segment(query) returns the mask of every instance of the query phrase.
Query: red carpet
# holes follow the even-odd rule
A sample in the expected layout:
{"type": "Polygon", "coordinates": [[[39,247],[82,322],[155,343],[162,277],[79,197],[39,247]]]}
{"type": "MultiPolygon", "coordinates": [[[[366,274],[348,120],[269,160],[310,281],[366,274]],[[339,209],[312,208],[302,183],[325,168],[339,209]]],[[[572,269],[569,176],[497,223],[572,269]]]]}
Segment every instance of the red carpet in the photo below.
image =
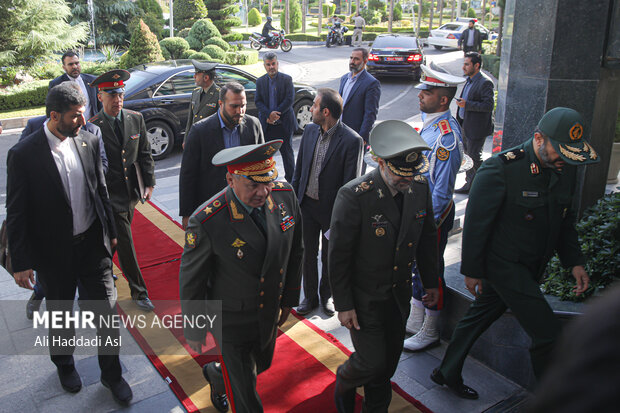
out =
{"type": "MultiPolygon", "coordinates": [[[[280,331],[276,344],[274,360],[270,369],[258,376],[257,387],[266,412],[323,413],[336,412],[333,400],[333,393],[336,367],[346,360],[350,352],[332,336],[322,331],[302,317],[292,315],[280,331]]],[[[151,299],[157,301],[155,314],[160,317],[180,313],[178,286],[178,274],[184,234],[180,227],[164,213],[150,203],[137,207],[132,226],[135,247],[151,299]]],[[[216,412],[210,402],[209,387],[202,375],[201,366],[214,357],[203,355],[197,356],[190,353],[180,329],[171,329],[159,334],[134,328],[130,332],[156,368],[189,412],[216,412]]],[[[431,412],[393,383],[393,397],[390,412],[431,412]]],[[[120,301],[129,299],[128,285],[119,277],[117,284],[120,301]]],[[[136,309],[126,302],[119,309],[125,313],[137,313],[136,309]]],[[[358,394],[357,412],[361,409],[362,396],[358,394]]]]}

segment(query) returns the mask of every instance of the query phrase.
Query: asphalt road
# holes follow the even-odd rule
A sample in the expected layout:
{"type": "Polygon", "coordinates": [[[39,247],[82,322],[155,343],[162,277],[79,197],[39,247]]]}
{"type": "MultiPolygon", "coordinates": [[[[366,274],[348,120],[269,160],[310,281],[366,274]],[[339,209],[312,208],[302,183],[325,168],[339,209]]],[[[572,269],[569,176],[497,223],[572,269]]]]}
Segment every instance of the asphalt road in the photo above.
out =
{"type": "MultiPolygon", "coordinates": [[[[288,54],[278,50],[276,52],[281,63],[280,70],[291,75],[296,82],[301,82],[317,87],[329,87],[338,90],[339,78],[348,71],[348,60],[352,47],[334,47],[295,45],[288,54]]],[[[386,78],[380,79],[382,88],[379,111],[377,120],[399,119],[411,122],[419,118],[418,92],[415,88],[416,83],[410,79],[386,78]]],[[[4,206],[6,199],[6,156],[8,151],[17,141],[22,131],[18,129],[4,131],[0,136],[0,218],[4,218],[5,212],[4,206]]],[[[462,52],[456,50],[452,51],[438,51],[432,48],[426,48],[424,52],[428,63],[434,61],[444,67],[450,72],[456,75],[461,74],[462,58],[462,52]]],[[[176,148],[167,159],[156,162],[156,179],[178,176],[182,153],[180,148],[176,148]]],[[[293,147],[297,150],[301,136],[294,136],[293,147]]],[[[260,51],[261,58],[265,51],[260,51]]]]}

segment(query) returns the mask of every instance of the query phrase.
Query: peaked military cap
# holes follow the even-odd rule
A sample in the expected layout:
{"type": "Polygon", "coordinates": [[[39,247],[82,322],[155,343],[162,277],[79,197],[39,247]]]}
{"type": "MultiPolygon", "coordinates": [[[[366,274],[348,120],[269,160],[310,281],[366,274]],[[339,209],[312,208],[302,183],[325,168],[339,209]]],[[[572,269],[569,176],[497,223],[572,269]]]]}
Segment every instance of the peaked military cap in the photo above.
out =
{"type": "Polygon", "coordinates": [[[425,90],[429,90],[435,87],[456,87],[467,80],[463,77],[455,76],[449,73],[443,68],[437,65],[433,61],[428,66],[423,64],[421,65],[422,73],[420,80],[420,84],[416,86],[416,89],[425,90]]]}
{"type": "Polygon", "coordinates": [[[578,165],[582,165],[596,163],[600,161],[599,157],[594,149],[584,138],[584,122],[580,113],[572,109],[564,107],[557,107],[547,112],[541,119],[538,124],[538,128],[544,135],[548,136],[551,144],[555,150],[567,164],[578,165]]]}
{"type": "Polygon", "coordinates": [[[246,145],[228,148],[220,151],[213,157],[212,162],[215,166],[226,166],[229,173],[239,175],[256,182],[261,183],[266,183],[274,181],[278,176],[276,165],[273,155],[278,151],[284,141],[281,140],[274,140],[262,144],[246,145]]]}
{"type": "Polygon", "coordinates": [[[214,70],[218,65],[218,63],[208,62],[200,62],[194,59],[191,60],[191,61],[195,69],[195,73],[202,72],[208,72],[214,70]]]}
{"type": "Polygon", "coordinates": [[[109,93],[124,93],[125,89],[125,85],[124,82],[130,78],[130,74],[127,70],[119,69],[115,69],[102,74],[90,83],[90,86],[97,87],[99,91],[103,91],[109,93]]]}
{"type": "Polygon", "coordinates": [[[379,124],[372,129],[369,140],[374,155],[385,160],[390,171],[397,175],[405,177],[410,177],[428,171],[429,166],[429,162],[426,156],[422,154],[422,151],[426,151],[431,149],[416,130],[408,124],[399,120],[388,120],[379,124]]]}

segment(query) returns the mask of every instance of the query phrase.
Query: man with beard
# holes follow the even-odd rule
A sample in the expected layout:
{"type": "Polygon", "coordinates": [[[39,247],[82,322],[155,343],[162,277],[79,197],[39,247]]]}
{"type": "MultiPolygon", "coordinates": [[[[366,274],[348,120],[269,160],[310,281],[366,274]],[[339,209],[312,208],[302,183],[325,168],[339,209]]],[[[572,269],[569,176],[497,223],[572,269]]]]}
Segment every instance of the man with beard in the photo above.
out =
{"type": "Polygon", "coordinates": [[[600,161],[594,149],[584,138],[584,123],[580,114],[572,109],[559,107],[551,110],[542,117],[532,138],[521,145],[492,157],[483,163],[472,186],[465,216],[462,246],[461,273],[465,275],[466,288],[476,297],[466,314],[457,325],[440,367],[432,372],[431,379],[440,385],[445,384],[460,397],[474,399],[478,397],[477,391],[464,384],[461,375],[463,364],[471,347],[480,335],[509,308],[532,340],[530,351],[534,374],[540,377],[552,355],[553,346],[560,331],[560,324],[540,290],[539,282],[550,258],[557,252],[563,266],[570,268],[576,281],[575,294],[580,295],[588,288],[589,278],[584,268],[585,260],[580,248],[575,227],[575,215],[572,206],[578,166],[600,161]]]}
{"type": "MultiPolygon", "coordinates": [[[[85,123],[83,115],[86,99],[81,92],[66,82],[51,89],[46,99],[46,112],[49,119],[43,126],[11,148],[7,158],[7,230],[15,281],[22,288],[32,289],[35,271],[48,299],[46,308],[61,318],[49,327],[50,357],[55,366],[63,389],[72,393],[80,391],[82,383],[74,364],[74,346],[59,345],[52,337],[70,340],[75,336],[75,328],[57,328],[69,320],[65,316],[71,313],[77,282],[81,284],[89,299],[82,307],[97,312],[96,320],[116,313],[113,301],[112,251],[117,241],[116,231],[102,167],[98,140],[95,135],[81,130],[85,123]]],[[[132,390],[123,378],[118,354],[121,348],[103,345],[98,350],[102,384],[110,389],[118,403],[128,404],[132,397],[132,390]]],[[[97,328],[102,343],[118,338],[118,328],[97,328]]]]}
{"type": "MultiPolygon", "coordinates": [[[[224,365],[214,362],[204,364],[203,373],[211,388],[211,400],[218,411],[227,412],[229,400],[232,411],[238,413],[262,413],[264,408],[256,391],[256,376],[270,367],[272,361],[278,329],[287,319],[292,308],[298,304],[303,248],[300,208],[291,186],[283,181],[275,182],[278,174],[273,156],[283,143],[280,139],[267,143],[229,148],[218,152],[211,161],[225,169],[227,186],[198,208],[189,221],[179,275],[181,301],[184,315],[204,314],[210,300],[220,300],[222,305],[221,334],[215,333],[224,365]]],[[[207,331],[205,329],[186,327],[184,333],[188,344],[196,353],[201,353],[207,331]]]]}
{"type": "Polygon", "coordinates": [[[371,172],[346,184],[339,190],[332,215],[329,238],[329,276],[335,305],[341,325],[349,329],[355,351],[345,363],[338,367],[335,390],[335,401],[339,413],[353,413],[356,387],[364,386],[364,412],[386,412],[392,398],[390,380],[396,369],[402,349],[412,293],[411,280],[412,265],[415,259],[427,293],[422,299],[429,306],[436,304],[438,296],[437,257],[437,235],[428,183],[422,173],[428,169],[428,159],[421,152],[431,149],[413,128],[402,121],[388,120],[373,128],[370,138],[372,150],[378,161],[379,167],[371,172]]]}
{"type": "Polygon", "coordinates": [[[97,98],[97,93],[95,88],[89,84],[97,77],[89,74],[82,74],[79,56],[75,51],[68,51],[61,56],[62,67],[65,72],[64,74],[50,81],[49,86],[50,89],[65,81],[69,81],[73,82],[79,86],[81,91],[87,99],[86,101],[84,117],[87,120],[96,114],[101,108],[101,103],[97,98]]]}
{"type": "Polygon", "coordinates": [[[455,215],[455,206],[453,200],[454,187],[457,174],[461,165],[462,153],[461,128],[451,113],[449,107],[457,89],[457,85],[464,82],[463,78],[451,75],[432,63],[428,66],[421,65],[423,72],[420,84],[415,88],[420,89],[419,98],[423,124],[420,134],[431,150],[425,154],[430,160],[430,169],[424,174],[428,181],[432,197],[434,216],[438,231],[439,244],[438,259],[440,283],[438,305],[425,308],[421,298],[425,293],[415,266],[413,281],[413,299],[410,316],[407,323],[407,332],[416,334],[405,341],[404,348],[410,351],[420,351],[432,345],[439,344],[439,316],[445,302],[444,298],[445,288],[443,255],[447,244],[448,234],[452,228],[455,215]]]}
{"type": "MultiPolygon", "coordinates": [[[[365,70],[369,54],[368,50],[364,48],[354,48],[351,54],[349,64],[349,68],[350,72],[342,76],[340,81],[339,92],[343,99],[343,110],[341,118],[342,122],[357,132],[363,138],[365,149],[367,146],[370,132],[376,119],[379,107],[379,103],[381,94],[381,87],[379,81],[365,70]]],[[[363,166],[362,174],[365,170],[365,163],[363,166]]]]}
{"type": "Polygon", "coordinates": [[[182,218],[183,228],[186,228],[189,218],[200,205],[226,186],[226,168],[222,166],[215,166],[212,162],[213,156],[222,149],[245,145],[264,143],[263,131],[258,119],[245,113],[247,103],[245,91],[242,85],[236,82],[230,82],[221,87],[219,98],[219,111],[205,119],[194,124],[185,140],[179,179],[179,198],[180,206],[179,213],[182,218]]]}
{"type": "Polygon", "coordinates": [[[98,97],[104,108],[89,121],[100,128],[109,162],[106,179],[118,234],[118,246],[117,250],[120,267],[128,282],[131,292],[132,299],[139,308],[145,311],[152,311],[154,306],[148,296],[147,288],[138,263],[133,241],[131,227],[135,207],[139,201],[144,202],[149,201],[155,184],[154,163],[143,117],[139,112],[123,109],[124,91],[124,82],[131,76],[127,70],[117,69],[102,74],[91,83],[99,88],[98,97]]]}

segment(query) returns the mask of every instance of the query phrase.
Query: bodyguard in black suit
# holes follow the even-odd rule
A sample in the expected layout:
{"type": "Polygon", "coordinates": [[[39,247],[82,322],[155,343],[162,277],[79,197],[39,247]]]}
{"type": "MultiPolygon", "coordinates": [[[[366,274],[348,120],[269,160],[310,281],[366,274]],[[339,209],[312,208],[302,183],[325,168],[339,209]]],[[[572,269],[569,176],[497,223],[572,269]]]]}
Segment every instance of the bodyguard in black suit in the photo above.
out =
{"type": "Polygon", "coordinates": [[[95,88],[90,86],[90,84],[96,77],[89,74],[82,74],[80,62],[78,54],[72,51],[67,51],[62,57],[63,69],[66,73],[50,81],[49,86],[50,89],[63,82],[72,81],[79,85],[82,92],[87,99],[86,108],[84,115],[85,119],[89,119],[101,110],[102,106],[97,97],[97,92],[95,88]]]}
{"type": "Polygon", "coordinates": [[[298,314],[305,315],[318,306],[319,297],[325,313],[331,317],[334,313],[327,271],[327,261],[328,239],[324,236],[329,228],[333,206],[338,190],[345,184],[360,175],[363,150],[363,141],[357,133],[339,120],[342,110],[342,99],[334,89],[319,89],[311,109],[313,122],[304,129],[292,184],[301,206],[304,231],[304,243],[306,251],[304,260],[303,275],[304,300],[297,309],[298,314]],[[322,250],[321,256],[322,266],[322,273],[319,286],[317,263],[319,239],[322,233],[322,250]]]}
{"type": "Polygon", "coordinates": [[[209,117],[194,124],[185,140],[184,149],[179,178],[179,198],[180,206],[179,213],[182,218],[184,229],[195,209],[226,186],[226,168],[222,166],[214,166],[211,161],[214,155],[223,149],[235,146],[264,143],[262,128],[257,118],[245,114],[247,102],[243,86],[234,81],[223,86],[220,91],[219,111],[209,117]]]}
{"type": "MultiPolygon", "coordinates": [[[[45,102],[50,121],[36,132],[17,143],[7,154],[7,227],[16,284],[24,288],[32,289],[35,269],[48,297],[48,311],[70,311],[78,281],[82,284],[91,300],[99,300],[97,310],[109,315],[113,312],[112,248],[116,245],[116,232],[102,168],[98,140],[94,135],[80,130],[85,121],[83,116],[85,97],[68,83],[52,88],[45,102]]],[[[99,359],[102,384],[111,389],[114,397],[121,403],[128,403],[132,397],[131,389],[122,377],[118,353],[119,349],[99,346],[99,359]]],[[[72,346],[50,345],[51,358],[57,368],[61,384],[69,393],[81,390],[81,380],[74,366],[72,346]]],[[[75,329],[49,329],[50,344],[53,337],[72,338],[75,334],[75,329]]],[[[118,329],[98,329],[104,343],[108,337],[118,338],[118,329]]]]}
{"type": "Polygon", "coordinates": [[[280,152],[283,159],[286,180],[291,182],[295,167],[294,154],[291,143],[293,134],[297,128],[297,121],[293,111],[294,89],[291,76],[278,71],[279,64],[275,53],[267,52],[263,59],[267,73],[257,79],[256,84],[255,104],[258,110],[258,117],[262,126],[266,141],[277,139],[284,140],[280,152]]]}
{"type": "Polygon", "coordinates": [[[485,140],[493,131],[492,114],[494,107],[494,86],[492,80],[486,75],[480,71],[482,63],[480,55],[475,52],[468,52],[465,56],[463,68],[464,74],[468,77],[457,104],[459,108],[457,112],[457,121],[461,124],[463,135],[464,152],[473,159],[473,167],[466,172],[466,183],[462,188],[455,190],[455,193],[468,193],[476,173],[482,162],[482,150],[485,140]]]}
{"type": "Polygon", "coordinates": [[[459,48],[461,48],[464,52],[466,54],[471,51],[476,52],[481,52],[482,37],[479,28],[478,30],[475,26],[476,21],[472,19],[468,24],[468,29],[464,30],[458,42],[459,48]]]}

